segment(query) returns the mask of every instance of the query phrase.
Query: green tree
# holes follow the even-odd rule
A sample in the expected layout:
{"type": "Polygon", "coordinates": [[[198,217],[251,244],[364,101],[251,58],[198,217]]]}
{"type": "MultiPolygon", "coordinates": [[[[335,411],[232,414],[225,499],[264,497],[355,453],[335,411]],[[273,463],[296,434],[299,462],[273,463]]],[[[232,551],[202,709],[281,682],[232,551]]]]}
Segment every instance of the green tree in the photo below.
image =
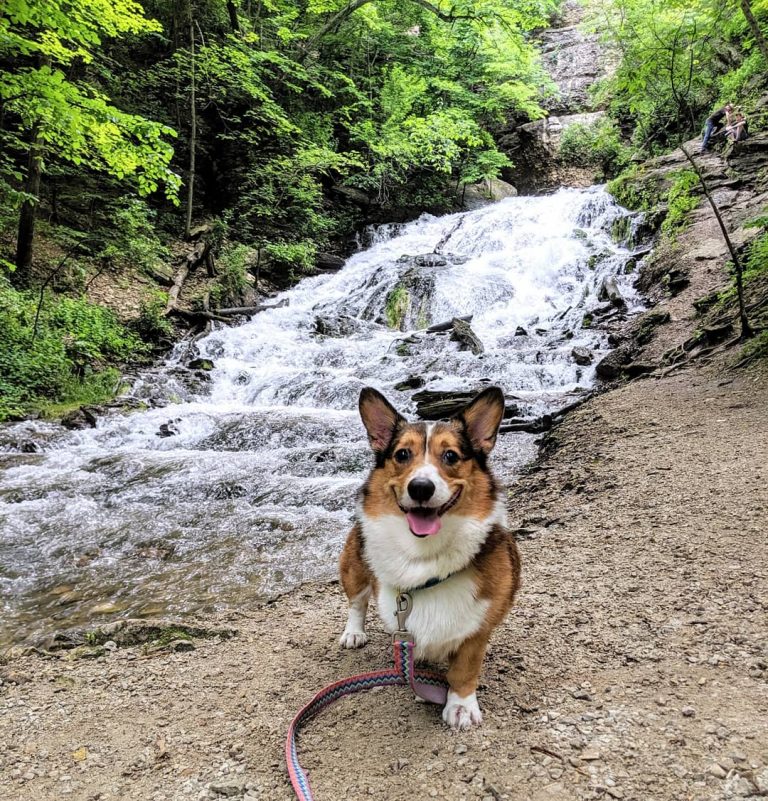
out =
{"type": "Polygon", "coordinates": [[[168,196],[174,198],[180,182],[169,166],[174,151],[167,140],[173,135],[172,129],[116,108],[100,89],[92,69],[104,38],[156,33],[160,25],[145,18],[141,6],[132,0],[7,0],[0,11],[0,102],[2,106],[0,141],[5,157],[0,162],[0,190],[20,208],[14,281],[25,285],[32,260],[35,224],[35,209],[40,193],[41,176],[50,161],[63,161],[92,170],[104,171],[120,179],[131,178],[140,194],[155,192],[162,183],[168,196]]]}

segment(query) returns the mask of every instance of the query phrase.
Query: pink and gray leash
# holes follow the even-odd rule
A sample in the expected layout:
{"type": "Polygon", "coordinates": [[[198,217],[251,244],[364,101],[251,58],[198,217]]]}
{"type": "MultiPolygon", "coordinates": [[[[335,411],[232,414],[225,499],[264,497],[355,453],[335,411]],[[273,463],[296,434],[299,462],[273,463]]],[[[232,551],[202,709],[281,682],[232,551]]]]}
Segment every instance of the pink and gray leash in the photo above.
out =
{"type": "Polygon", "coordinates": [[[285,758],[291,783],[300,801],[314,801],[308,778],[298,760],[296,736],[300,728],[321,711],[342,697],[376,687],[401,686],[410,686],[416,695],[430,702],[442,705],[446,702],[448,685],[443,675],[437,672],[418,670],[414,668],[414,644],[412,635],[405,629],[405,622],[412,608],[412,600],[409,593],[400,593],[397,598],[397,612],[398,630],[393,634],[394,668],[347,677],[326,687],[316,694],[297,714],[289,726],[285,746],[285,758]]]}

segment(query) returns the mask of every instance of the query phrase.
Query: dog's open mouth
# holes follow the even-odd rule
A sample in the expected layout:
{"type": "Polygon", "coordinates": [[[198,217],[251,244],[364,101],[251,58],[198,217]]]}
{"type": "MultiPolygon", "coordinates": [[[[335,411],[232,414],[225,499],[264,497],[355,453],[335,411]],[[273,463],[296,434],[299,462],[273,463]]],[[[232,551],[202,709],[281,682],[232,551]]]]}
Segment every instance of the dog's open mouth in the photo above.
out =
{"type": "Polygon", "coordinates": [[[441,517],[458,501],[462,488],[460,487],[443,506],[437,508],[419,507],[408,509],[399,506],[406,516],[411,533],[418,537],[424,537],[437,534],[441,528],[442,522],[441,517]]]}

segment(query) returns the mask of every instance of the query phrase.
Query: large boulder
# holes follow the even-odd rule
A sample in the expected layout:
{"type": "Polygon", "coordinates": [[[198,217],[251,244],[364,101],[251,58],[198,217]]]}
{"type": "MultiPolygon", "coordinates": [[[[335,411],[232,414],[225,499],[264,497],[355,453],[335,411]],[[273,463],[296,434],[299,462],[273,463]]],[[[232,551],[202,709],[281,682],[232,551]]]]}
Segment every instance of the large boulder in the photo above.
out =
{"type": "Polygon", "coordinates": [[[489,180],[484,180],[475,184],[466,185],[463,190],[462,199],[462,205],[468,209],[474,209],[484,207],[491,203],[511,197],[515,197],[518,193],[516,188],[511,184],[499,179],[491,179],[489,180]]]}

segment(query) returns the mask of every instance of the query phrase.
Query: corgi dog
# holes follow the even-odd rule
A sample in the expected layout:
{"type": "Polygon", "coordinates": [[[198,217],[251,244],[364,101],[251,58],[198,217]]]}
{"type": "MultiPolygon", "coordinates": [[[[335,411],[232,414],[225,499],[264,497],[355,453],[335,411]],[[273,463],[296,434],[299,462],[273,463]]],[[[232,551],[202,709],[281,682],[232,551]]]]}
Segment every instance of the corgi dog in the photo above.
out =
{"type": "Polygon", "coordinates": [[[406,624],[415,642],[415,659],[448,662],[449,689],[442,719],[452,728],[464,730],[483,721],[475,693],[489,637],[510,610],[520,581],[520,560],[515,541],[506,528],[505,502],[488,464],[504,412],[504,395],[498,387],[489,387],[448,422],[408,423],[381,393],[370,387],[362,390],[358,406],[376,461],[359,494],[355,524],[348,536],[340,558],[341,583],[349,601],[348,621],[339,643],[346,648],[359,648],[366,644],[365,622],[369,600],[373,595],[385,629],[394,633],[396,598],[399,592],[411,592],[414,606],[406,624]]]}

